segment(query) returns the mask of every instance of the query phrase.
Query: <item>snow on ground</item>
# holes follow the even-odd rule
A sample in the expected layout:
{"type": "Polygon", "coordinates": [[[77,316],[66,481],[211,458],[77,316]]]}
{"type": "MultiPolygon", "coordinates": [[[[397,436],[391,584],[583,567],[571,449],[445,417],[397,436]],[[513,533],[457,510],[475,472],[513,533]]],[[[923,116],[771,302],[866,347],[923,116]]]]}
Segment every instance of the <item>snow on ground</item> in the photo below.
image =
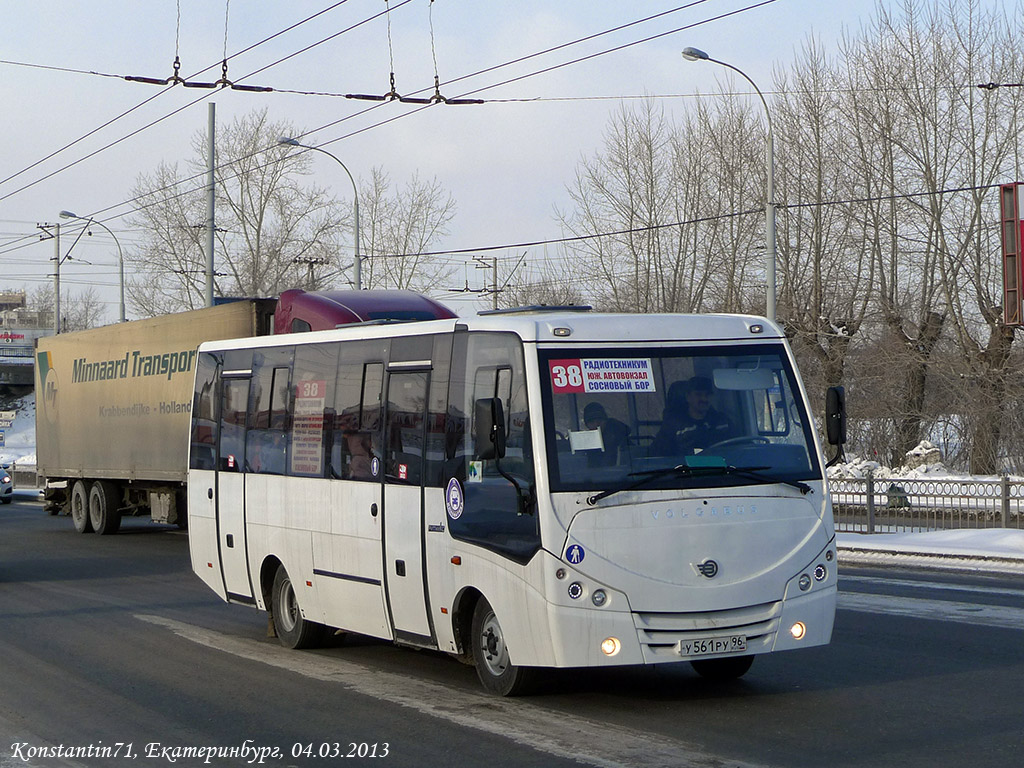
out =
{"type": "Polygon", "coordinates": [[[35,416],[35,397],[33,392],[11,402],[0,410],[13,410],[17,412],[13,426],[3,430],[5,434],[4,445],[0,447],[0,462],[12,464],[21,467],[30,467],[36,465],[35,416]]]}
{"type": "Polygon", "coordinates": [[[1019,559],[1024,564],[1024,530],[997,528],[977,530],[952,530],[925,532],[901,532],[868,534],[841,532],[836,535],[840,547],[869,551],[881,551],[893,553],[917,553],[925,555],[941,555],[971,557],[987,557],[1001,559],[1019,559]]]}
{"type": "MultiPolygon", "coordinates": [[[[915,565],[940,565],[945,567],[1024,572],[1024,530],[998,528],[994,529],[968,529],[922,532],[878,532],[871,534],[841,532],[836,535],[842,561],[865,563],[896,559],[915,565]]],[[[974,476],[951,470],[944,465],[936,447],[927,441],[923,442],[908,453],[906,466],[894,468],[885,467],[877,462],[853,457],[848,461],[828,469],[829,477],[836,479],[862,479],[870,472],[877,478],[912,480],[996,480],[999,476],[974,476]]]]}
{"type": "Polygon", "coordinates": [[[837,533],[837,545],[840,565],[896,565],[987,573],[1024,574],[1024,531],[1007,529],[988,529],[984,530],[958,530],[929,532],[864,534],[844,532],[837,533]]]}

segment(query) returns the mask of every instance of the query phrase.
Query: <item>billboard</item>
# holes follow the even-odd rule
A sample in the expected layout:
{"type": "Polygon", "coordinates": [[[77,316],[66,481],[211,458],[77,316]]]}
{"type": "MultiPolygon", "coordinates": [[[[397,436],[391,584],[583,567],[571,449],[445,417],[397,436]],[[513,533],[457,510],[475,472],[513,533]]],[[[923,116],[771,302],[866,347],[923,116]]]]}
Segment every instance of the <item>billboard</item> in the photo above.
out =
{"type": "Polygon", "coordinates": [[[1015,327],[1024,325],[1024,304],[1024,266],[1022,262],[1022,244],[1024,237],[1021,224],[1024,201],[1020,182],[1000,185],[1000,225],[1002,250],[1004,298],[1003,303],[1005,326],[1015,327]]]}

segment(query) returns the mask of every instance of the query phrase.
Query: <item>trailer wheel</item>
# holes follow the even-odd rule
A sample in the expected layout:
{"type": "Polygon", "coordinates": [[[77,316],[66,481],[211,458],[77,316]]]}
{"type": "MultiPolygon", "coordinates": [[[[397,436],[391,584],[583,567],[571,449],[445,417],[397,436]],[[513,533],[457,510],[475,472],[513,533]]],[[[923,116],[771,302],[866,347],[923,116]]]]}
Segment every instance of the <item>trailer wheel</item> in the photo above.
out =
{"type": "Polygon", "coordinates": [[[90,520],[89,509],[89,496],[87,484],[82,480],[78,480],[74,482],[71,491],[70,505],[72,520],[76,531],[80,533],[87,533],[92,532],[93,528],[90,520]]]}
{"type": "Polygon", "coordinates": [[[119,508],[118,487],[114,484],[107,481],[96,481],[92,486],[89,492],[89,519],[93,529],[101,535],[115,534],[119,529],[121,520],[121,513],[119,508]]]}
{"type": "Polygon", "coordinates": [[[517,696],[528,692],[534,686],[536,670],[512,664],[502,629],[493,610],[486,599],[481,597],[475,606],[472,623],[471,637],[473,657],[479,679],[487,691],[503,696],[517,696]]]}
{"type": "Polygon", "coordinates": [[[321,624],[307,620],[302,615],[292,582],[282,564],[276,571],[272,589],[272,615],[279,641],[285,648],[298,649],[309,648],[318,645],[325,635],[325,627],[321,624]]]}

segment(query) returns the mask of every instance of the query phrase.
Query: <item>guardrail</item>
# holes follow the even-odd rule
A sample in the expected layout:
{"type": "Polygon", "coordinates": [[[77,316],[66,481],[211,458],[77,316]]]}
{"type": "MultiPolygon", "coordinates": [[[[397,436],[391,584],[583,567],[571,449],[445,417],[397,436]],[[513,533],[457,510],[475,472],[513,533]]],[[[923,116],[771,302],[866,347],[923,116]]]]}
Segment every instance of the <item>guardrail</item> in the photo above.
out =
{"type": "Polygon", "coordinates": [[[952,480],[948,479],[911,479],[876,477],[870,474],[866,478],[848,479],[833,479],[829,481],[837,530],[866,533],[904,531],[927,531],[970,528],[1024,528],[1024,482],[1012,480],[1007,476],[985,479],[952,480]]]}

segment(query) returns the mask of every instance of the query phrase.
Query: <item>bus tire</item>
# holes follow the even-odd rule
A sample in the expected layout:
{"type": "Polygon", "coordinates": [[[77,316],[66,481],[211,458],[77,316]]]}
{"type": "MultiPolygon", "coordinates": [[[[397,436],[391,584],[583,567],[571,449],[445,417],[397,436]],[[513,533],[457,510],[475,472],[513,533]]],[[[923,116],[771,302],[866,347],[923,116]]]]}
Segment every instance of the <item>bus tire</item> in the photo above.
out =
{"type": "Polygon", "coordinates": [[[286,648],[299,649],[314,647],[323,640],[325,629],[323,625],[307,620],[302,616],[297,597],[292,582],[283,565],[276,570],[271,595],[273,620],[279,642],[286,648]]]}
{"type": "Polygon", "coordinates": [[[504,635],[495,613],[485,598],[481,597],[475,606],[472,623],[471,642],[473,657],[478,677],[486,691],[502,696],[515,696],[527,693],[532,686],[535,678],[535,669],[512,665],[504,635]]]}
{"type": "Polygon", "coordinates": [[[88,487],[84,480],[76,480],[71,488],[70,503],[70,513],[76,531],[80,533],[89,533],[93,531],[89,513],[89,496],[88,487]]]}
{"type": "Polygon", "coordinates": [[[754,655],[744,656],[694,660],[690,662],[692,667],[700,676],[710,680],[721,681],[735,680],[743,676],[751,667],[754,660],[754,655]]]}
{"type": "Polygon", "coordinates": [[[97,481],[92,484],[88,497],[89,520],[94,531],[102,536],[116,533],[119,529],[122,517],[119,507],[119,495],[117,485],[107,481],[97,481]]]}

